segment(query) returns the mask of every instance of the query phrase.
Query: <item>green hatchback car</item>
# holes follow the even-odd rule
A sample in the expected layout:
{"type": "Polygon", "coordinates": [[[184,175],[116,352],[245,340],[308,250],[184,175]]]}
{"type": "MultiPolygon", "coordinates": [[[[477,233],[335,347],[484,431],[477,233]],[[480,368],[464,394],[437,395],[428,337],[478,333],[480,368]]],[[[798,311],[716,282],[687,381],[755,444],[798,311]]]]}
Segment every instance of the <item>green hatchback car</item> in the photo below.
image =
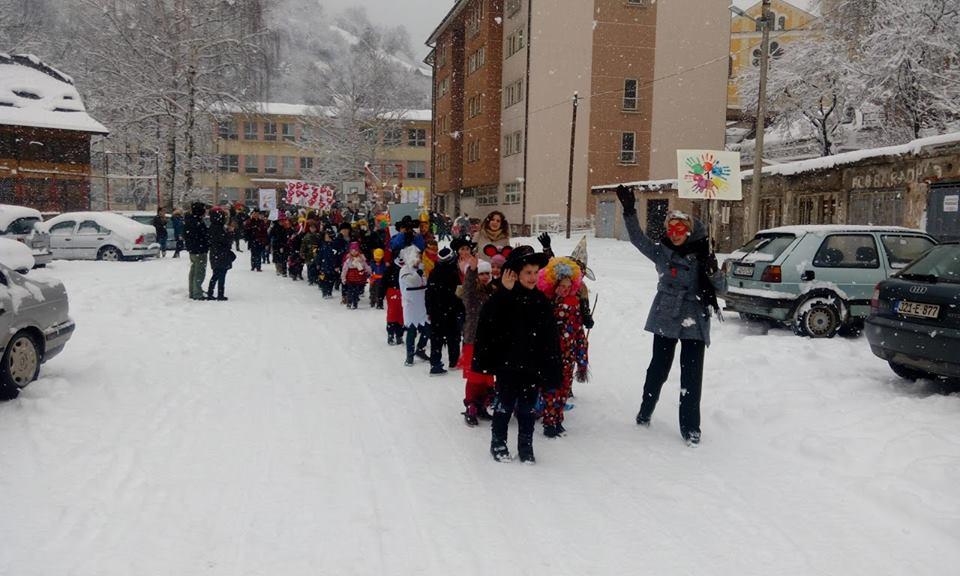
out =
{"type": "Polygon", "coordinates": [[[936,244],[936,240],[922,231],[899,227],[840,225],[788,226],[761,231],[749,242],[726,259],[723,267],[729,287],[724,297],[726,309],[737,312],[746,320],[766,320],[792,327],[797,334],[817,338],[832,337],[842,330],[859,330],[870,313],[870,300],[876,284],[902,269],[936,244]]]}

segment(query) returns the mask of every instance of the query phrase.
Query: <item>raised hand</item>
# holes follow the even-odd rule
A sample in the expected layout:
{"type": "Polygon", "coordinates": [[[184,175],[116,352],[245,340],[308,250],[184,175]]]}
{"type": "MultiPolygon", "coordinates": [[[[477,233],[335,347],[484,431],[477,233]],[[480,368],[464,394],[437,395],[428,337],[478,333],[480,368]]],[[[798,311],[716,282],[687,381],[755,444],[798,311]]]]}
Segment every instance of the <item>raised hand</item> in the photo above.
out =
{"type": "Polygon", "coordinates": [[[620,184],[617,188],[616,192],[618,199],[623,207],[624,214],[630,214],[635,213],[636,209],[635,210],[636,199],[632,190],[620,184]]]}

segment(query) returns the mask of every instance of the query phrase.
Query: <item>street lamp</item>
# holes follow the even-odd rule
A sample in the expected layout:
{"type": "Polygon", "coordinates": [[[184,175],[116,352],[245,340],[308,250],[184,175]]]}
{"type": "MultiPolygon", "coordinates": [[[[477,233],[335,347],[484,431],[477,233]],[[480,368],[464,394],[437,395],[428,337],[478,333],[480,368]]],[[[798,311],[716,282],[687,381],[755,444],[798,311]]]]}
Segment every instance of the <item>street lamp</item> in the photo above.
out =
{"type": "Polygon", "coordinates": [[[748,212],[745,219],[747,238],[752,237],[760,227],[759,211],[764,147],[766,104],[766,89],[769,60],[770,29],[771,19],[770,8],[772,0],[762,0],[761,15],[759,19],[754,18],[736,6],[729,6],[730,11],[739,16],[750,19],[756,23],[761,32],[759,95],[757,109],[757,122],[751,196],[748,212]]]}

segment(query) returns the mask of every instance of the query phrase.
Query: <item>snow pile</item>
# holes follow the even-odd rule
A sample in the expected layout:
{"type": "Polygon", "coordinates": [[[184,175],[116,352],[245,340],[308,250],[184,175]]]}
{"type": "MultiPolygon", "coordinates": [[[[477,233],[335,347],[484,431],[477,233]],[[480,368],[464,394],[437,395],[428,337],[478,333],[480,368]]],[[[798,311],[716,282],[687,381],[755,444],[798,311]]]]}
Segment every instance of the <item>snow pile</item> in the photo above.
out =
{"type": "Polygon", "coordinates": [[[57,129],[106,134],[109,130],[87,114],[81,98],[70,77],[45,65],[32,55],[11,55],[0,52],[0,125],[26,126],[40,128],[57,129]]]}
{"type": "Polygon", "coordinates": [[[23,271],[28,271],[32,269],[35,263],[31,249],[21,242],[4,238],[0,238],[0,263],[14,270],[23,271]]]}

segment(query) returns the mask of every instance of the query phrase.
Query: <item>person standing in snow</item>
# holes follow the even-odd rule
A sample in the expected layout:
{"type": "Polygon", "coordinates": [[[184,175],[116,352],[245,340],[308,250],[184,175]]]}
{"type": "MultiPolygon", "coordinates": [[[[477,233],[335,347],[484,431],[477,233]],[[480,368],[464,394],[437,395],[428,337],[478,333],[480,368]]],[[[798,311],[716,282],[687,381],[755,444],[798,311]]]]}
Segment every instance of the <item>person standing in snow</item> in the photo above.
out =
{"type": "Polygon", "coordinates": [[[430,360],[425,351],[430,334],[430,327],[425,304],[425,294],[427,282],[420,268],[421,264],[420,251],[416,246],[409,246],[400,251],[400,258],[401,270],[399,276],[404,322],[406,329],[406,355],[405,366],[413,366],[415,355],[423,359],[430,360]],[[416,340],[419,332],[419,341],[416,340]]]}
{"type": "Polygon", "coordinates": [[[370,267],[371,271],[370,281],[370,307],[382,310],[384,307],[384,296],[383,279],[387,269],[387,265],[384,261],[385,254],[383,248],[375,248],[373,251],[373,261],[370,267]]]}
{"type": "Polygon", "coordinates": [[[402,345],[405,331],[403,318],[402,297],[399,282],[400,268],[395,258],[387,267],[383,281],[386,306],[386,328],[388,336],[387,345],[402,345]]]}
{"type": "Polygon", "coordinates": [[[203,220],[207,209],[202,202],[194,202],[191,208],[191,213],[185,218],[184,235],[186,248],[190,256],[191,263],[189,275],[189,291],[191,300],[204,300],[203,282],[206,275],[207,260],[209,247],[209,232],[203,220]]]}
{"type": "Polygon", "coordinates": [[[268,243],[268,225],[259,210],[254,210],[249,218],[245,221],[245,234],[250,255],[251,271],[262,271],[263,255],[268,243]]]}
{"type": "Polygon", "coordinates": [[[287,247],[291,232],[291,226],[290,221],[285,214],[281,214],[279,218],[272,226],[269,233],[273,261],[275,266],[276,274],[279,276],[287,277],[287,247]]]}
{"type": "Polygon", "coordinates": [[[522,462],[534,464],[533,439],[536,400],[540,391],[550,391],[560,386],[562,381],[559,337],[549,301],[537,288],[538,271],[547,263],[547,257],[528,246],[520,246],[512,251],[505,264],[501,288],[490,298],[481,310],[475,343],[472,369],[477,372],[496,376],[496,395],[492,425],[491,454],[496,461],[506,461],[511,459],[507,444],[508,427],[512,414],[516,412],[519,427],[518,436],[518,454],[522,462]]]}
{"type": "Polygon", "coordinates": [[[343,255],[337,249],[333,239],[333,231],[329,229],[325,229],[323,235],[323,240],[320,244],[315,260],[315,264],[318,275],[318,284],[323,298],[328,299],[332,298],[335,282],[338,278],[339,270],[342,263],[343,255]]]}
{"type": "Polygon", "coordinates": [[[473,239],[479,250],[479,258],[489,262],[492,257],[499,253],[508,259],[510,251],[510,234],[509,225],[503,213],[495,210],[489,213],[483,221],[479,230],[473,239]]]}
{"type": "Polygon", "coordinates": [[[361,250],[360,242],[353,241],[349,246],[349,250],[342,267],[341,280],[346,301],[347,309],[358,309],[358,304],[371,273],[371,269],[361,250]]]}
{"type": "Polygon", "coordinates": [[[184,220],[182,212],[179,208],[174,210],[171,220],[175,239],[175,251],[173,257],[178,258],[180,257],[180,253],[184,248],[184,240],[183,236],[184,232],[184,220]]]}
{"type": "Polygon", "coordinates": [[[165,259],[167,248],[168,235],[167,228],[167,219],[163,208],[159,206],[157,213],[152,222],[156,235],[156,242],[160,245],[161,253],[161,257],[165,259]]]}
{"type": "Polygon", "coordinates": [[[492,279],[492,266],[489,262],[479,261],[474,255],[467,265],[464,283],[458,291],[465,309],[465,319],[463,331],[463,345],[459,363],[465,382],[465,391],[463,403],[465,407],[464,417],[467,426],[477,426],[479,417],[486,420],[492,419],[485,407],[494,390],[494,379],[492,375],[477,373],[472,370],[472,361],[474,353],[474,345],[480,313],[483,306],[492,295],[495,289],[492,279]]]}
{"type": "Polygon", "coordinates": [[[233,234],[225,227],[227,217],[223,210],[218,207],[210,211],[210,224],[209,233],[210,243],[209,256],[212,275],[207,290],[207,300],[214,300],[214,289],[217,288],[216,301],[226,301],[225,290],[225,280],[227,272],[232,266],[232,262],[236,257],[230,248],[233,243],[233,234]]]}
{"type": "MultiPolygon", "coordinates": [[[[443,249],[441,257],[428,278],[425,300],[431,328],[430,346],[431,367],[430,376],[446,375],[447,371],[443,366],[442,355],[444,344],[447,348],[449,367],[453,370],[459,363],[461,330],[459,319],[463,312],[463,304],[456,294],[460,281],[455,254],[449,249],[443,249]]],[[[455,243],[465,241],[458,238],[455,243]]]]}
{"type": "Polygon", "coordinates": [[[642,254],[654,262],[659,276],[657,291],[644,329],[654,334],[653,355],[647,371],[641,408],[636,417],[637,425],[649,427],[663,384],[668,378],[678,342],[681,346],[681,390],[679,416],[681,434],[689,445],[699,444],[701,438],[700,419],[700,405],[705,348],[710,344],[710,318],[713,313],[720,314],[716,295],[727,287],[725,279],[711,250],[706,228],[703,223],[680,211],[671,211],[665,220],[666,236],[656,243],[643,232],[638,221],[633,191],[621,185],[617,189],[617,196],[622,205],[624,222],[631,241],[642,254]]]}

